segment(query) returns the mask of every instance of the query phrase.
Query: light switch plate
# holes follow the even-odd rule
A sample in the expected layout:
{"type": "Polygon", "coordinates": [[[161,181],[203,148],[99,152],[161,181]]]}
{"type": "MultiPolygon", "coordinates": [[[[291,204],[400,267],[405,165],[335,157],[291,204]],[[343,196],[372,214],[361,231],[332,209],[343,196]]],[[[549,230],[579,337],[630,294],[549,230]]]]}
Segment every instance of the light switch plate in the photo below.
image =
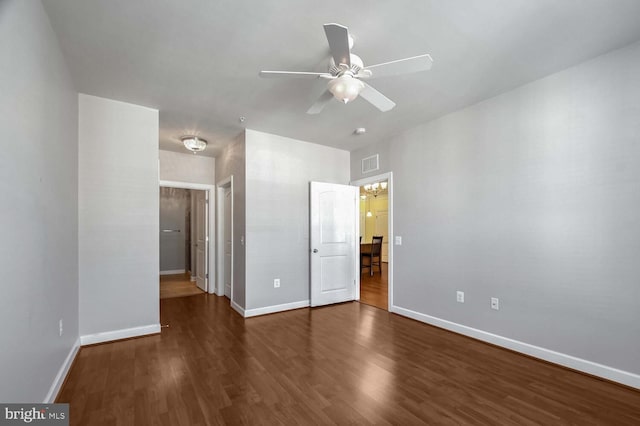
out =
{"type": "Polygon", "coordinates": [[[400,236],[395,236],[395,245],[402,245],[402,237],[400,236]]]}

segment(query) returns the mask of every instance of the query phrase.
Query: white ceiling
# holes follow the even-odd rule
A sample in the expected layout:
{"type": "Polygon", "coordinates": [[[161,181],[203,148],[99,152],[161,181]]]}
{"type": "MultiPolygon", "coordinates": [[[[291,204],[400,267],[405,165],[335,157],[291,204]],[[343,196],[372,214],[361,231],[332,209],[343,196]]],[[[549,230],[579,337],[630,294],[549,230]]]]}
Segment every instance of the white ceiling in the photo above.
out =
{"type": "Polygon", "coordinates": [[[388,138],[408,128],[495,95],[640,39],[640,0],[440,0],[372,1],[230,0],[43,0],[68,62],[78,91],[160,109],[160,149],[184,151],[178,139],[182,134],[197,134],[210,141],[206,154],[215,155],[245,127],[350,150],[388,138]],[[329,53],[322,25],[333,22],[348,26],[355,40],[353,51],[369,65],[429,52],[435,61],[432,71],[406,76],[381,78],[369,82],[398,104],[391,112],[382,113],[360,98],[347,106],[333,101],[319,116],[304,113],[323,88],[323,81],[262,79],[257,76],[260,69],[307,71],[325,71],[329,53]],[[353,134],[355,127],[367,127],[368,133],[359,137],[353,134]]]}

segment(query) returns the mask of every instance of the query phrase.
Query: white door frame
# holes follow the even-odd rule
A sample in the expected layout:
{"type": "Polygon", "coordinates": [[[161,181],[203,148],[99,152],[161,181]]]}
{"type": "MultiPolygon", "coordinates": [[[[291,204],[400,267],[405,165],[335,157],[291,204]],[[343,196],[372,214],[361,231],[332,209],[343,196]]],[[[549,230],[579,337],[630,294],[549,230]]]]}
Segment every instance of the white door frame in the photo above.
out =
{"type": "Polygon", "coordinates": [[[232,175],[217,182],[216,189],[217,231],[217,246],[219,254],[217,258],[217,276],[216,274],[217,289],[216,294],[219,296],[224,296],[224,251],[224,233],[222,230],[224,226],[224,193],[226,188],[229,188],[231,192],[231,216],[230,220],[231,246],[231,269],[230,273],[231,289],[231,294],[230,301],[233,306],[234,300],[234,249],[233,220],[234,202],[233,179],[232,175]]]}
{"type": "MultiPolygon", "coordinates": [[[[209,214],[207,219],[209,232],[208,239],[209,244],[208,269],[209,278],[207,281],[207,292],[213,294],[215,290],[215,286],[211,285],[211,278],[214,274],[211,273],[216,259],[215,255],[216,253],[215,246],[210,243],[211,241],[215,241],[215,227],[210,225],[215,223],[215,209],[210,206],[208,210],[209,214]]],[[[210,203],[216,187],[215,185],[204,184],[175,181],[159,180],[159,187],[164,187],[188,189],[201,190],[208,191],[210,203]]]]}
{"type": "MultiPolygon", "coordinates": [[[[393,305],[393,252],[394,245],[393,222],[393,185],[392,172],[389,172],[363,178],[350,182],[350,185],[361,187],[366,184],[377,182],[384,180],[388,180],[388,234],[389,238],[388,247],[388,311],[391,312],[393,305]]],[[[357,273],[357,301],[360,297],[360,272],[357,273]]]]}

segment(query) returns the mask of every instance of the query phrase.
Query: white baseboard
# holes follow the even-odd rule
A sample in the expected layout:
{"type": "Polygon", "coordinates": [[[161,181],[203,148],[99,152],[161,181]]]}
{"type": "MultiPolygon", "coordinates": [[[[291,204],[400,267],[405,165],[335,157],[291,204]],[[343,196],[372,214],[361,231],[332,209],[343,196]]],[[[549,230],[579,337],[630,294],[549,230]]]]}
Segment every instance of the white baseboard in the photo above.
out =
{"type": "Polygon", "coordinates": [[[310,306],[310,300],[302,300],[304,301],[293,302],[289,303],[258,308],[245,310],[245,318],[256,316],[268,314],[285,311],[289,310],[302,308],[310,306]]]}
{"type": "Polygon", "coordinates": [[[390,311],[425,323],[502,347],[540,359],[592,375],[640,389],[640,375],[625,371],[540,347],[494,334],[421,313],[397,306],[392,306],[390,311]]]}
{"type": "Polygon", "coordinates": [[[177,269],[175,270],[170,270],[160,271],[159,274],[162,275],[170,275],[183,274],[187,271],[184,269],[177,269]]]}
{"type": "Polygon", "coordinates": [[[73,345],[64,361],[63,362],[43,402],[45,404],[55,403],[54,402],[64,382],[76,356],[80,348],[80,338],[78,338],[73,345]]]}
{"type": "Polygon", "coordinates": [[[197,277],[195,276],[190,276],[190,280],[191,282],[195,282],[197,281],[197,277]]]}
{"type": "Polygon", "coordinates": [[[240,307],[235,301],[231,301],[231,307],[236,311],[242,316],[245,317],[245,312],[244,308],[240,307]]]}
{"type": "Polygon", "coordinates": [[[160,324],[153,324],[144,326],[130,328],[103,332],[81,336],[80,341],[82,346],[106,342],[153,334],[159,333],[161,330],[160,324]]]}

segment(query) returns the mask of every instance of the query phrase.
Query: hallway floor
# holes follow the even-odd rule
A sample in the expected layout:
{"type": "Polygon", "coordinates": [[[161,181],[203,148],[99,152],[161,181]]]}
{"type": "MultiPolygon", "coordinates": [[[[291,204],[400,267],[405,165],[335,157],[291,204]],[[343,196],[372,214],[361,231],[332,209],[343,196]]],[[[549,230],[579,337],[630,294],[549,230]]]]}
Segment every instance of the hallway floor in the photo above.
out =
{"type": "Polygon", "coordinates": [[[204,291],[197,287],[196,283],[190,280],[190,276],[189,273],[169,275],[160,275],[160,299],[190,296],[202,294],[206,294],[204,291]]]}

